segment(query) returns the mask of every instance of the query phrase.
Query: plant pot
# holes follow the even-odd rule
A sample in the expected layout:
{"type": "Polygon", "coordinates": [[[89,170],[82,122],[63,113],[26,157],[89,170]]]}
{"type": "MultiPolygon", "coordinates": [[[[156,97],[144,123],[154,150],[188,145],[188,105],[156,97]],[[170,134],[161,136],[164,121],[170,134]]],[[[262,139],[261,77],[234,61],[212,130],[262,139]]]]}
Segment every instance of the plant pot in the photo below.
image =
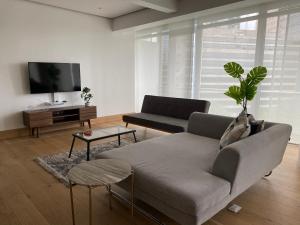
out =
{"type": "Polygon", "coordinates": [[[85,105],[86,107],[91,105],[90,102],[86,102],[85,105]]]}

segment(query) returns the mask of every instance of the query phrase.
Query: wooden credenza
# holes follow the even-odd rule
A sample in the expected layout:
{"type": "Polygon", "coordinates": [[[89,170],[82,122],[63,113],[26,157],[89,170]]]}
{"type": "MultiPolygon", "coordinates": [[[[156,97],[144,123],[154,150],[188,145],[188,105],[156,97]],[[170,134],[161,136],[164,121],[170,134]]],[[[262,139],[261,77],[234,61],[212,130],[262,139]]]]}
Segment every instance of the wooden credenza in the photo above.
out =
{"type": "Polygon", "coordinates": [[[36,130],[36,136],[39,137],[39,128],[45,127],[52,126],[56,124],[60,124],[74,122],[80,122],[81,125],[84,125],[84,122],[88,122],[89,127],[91,128],[90,120],[96,118],[97,118],[97,110],[96,106],[88,106],[81,105],[77,106],[71,106],[65,107],[49,108],[34,110],[29,110],[23,111],[23,115],[24,125],[30,129],[31,135],[35,135],[36,130]]]}

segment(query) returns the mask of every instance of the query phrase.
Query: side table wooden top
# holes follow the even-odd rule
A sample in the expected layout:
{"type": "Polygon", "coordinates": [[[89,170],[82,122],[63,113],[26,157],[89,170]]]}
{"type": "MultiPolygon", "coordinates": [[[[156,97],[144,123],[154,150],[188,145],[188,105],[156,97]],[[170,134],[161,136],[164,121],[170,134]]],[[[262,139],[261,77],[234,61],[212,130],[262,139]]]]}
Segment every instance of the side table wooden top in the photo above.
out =
{"type": "Polygon", "coordinates": [[[81,163],[75,166],[69,171],[68,176],[69,179],[72,183],[80,185],[92,187],[95,186],[101,186],[108,185],[120,182],[128,177],[132,174],[132,168],[130,164],[125,161],[114,159],[100,159],[91,161],[81,163]]]}

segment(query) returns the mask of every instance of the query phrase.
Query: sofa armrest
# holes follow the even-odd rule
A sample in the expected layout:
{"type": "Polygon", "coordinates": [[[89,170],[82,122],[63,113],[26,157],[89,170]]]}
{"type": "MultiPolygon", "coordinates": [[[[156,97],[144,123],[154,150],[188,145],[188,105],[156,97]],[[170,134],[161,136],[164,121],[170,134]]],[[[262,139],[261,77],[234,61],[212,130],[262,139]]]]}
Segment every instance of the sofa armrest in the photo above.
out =
{"type": "Polygon", "coordinates": [[[187,132],[198,135],[212,138],[217,139],[221,139],[222,136],[225,131],[234,118],[233,117],[229,117],[216,115],[197,112],[193,112],[195,113],[192,113],[189,119],[187,132]]]}
{"type": "Polygon", "coordinates": [[[249,137],[229,145],[220,152],[215,161],[213,166],[212,173],[217,176],[227,180],[232,183],[231,193],[234,197],[246,190],[248,188],[260,179],[266,174],[274,169],[281,162],[291,134],[292,128],[290,125],[284,124],[276,124],[261,132],[249,137]]]}

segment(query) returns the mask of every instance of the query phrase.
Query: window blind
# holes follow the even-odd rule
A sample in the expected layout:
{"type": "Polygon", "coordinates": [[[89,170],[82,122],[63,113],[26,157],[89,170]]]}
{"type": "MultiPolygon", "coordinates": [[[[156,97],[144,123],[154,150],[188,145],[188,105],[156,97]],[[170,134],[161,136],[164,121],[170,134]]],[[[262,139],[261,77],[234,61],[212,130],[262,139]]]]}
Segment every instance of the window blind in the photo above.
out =
{"type": "Polygon", "coordinates": [[[211,101],[210,113],[235,116],[240,112],[241,108],[231,99],[223,94],[235,81],[224,72],[223,65],[230,61],[235,61],[241,64],[246,72],[256,65],[265,65],[268,69],[268,75],[260,87],[255,100],[251,102],[249,109],[257,118],[271,121],[288,123],[293,125],[292,141],[300,144],[300,107],[298,103],[300,98],[300,1],[278,1],[270,4],[259,5],[238,10],[228,11],[214,15],[199,18],[174,24],[170,24],[136,32],[136,72],[137,86],[136,97],[137,101],[136,108],[140,110],[142,99],[145,94],[153,94],[167,96],[203,99],[211,101]]]}

